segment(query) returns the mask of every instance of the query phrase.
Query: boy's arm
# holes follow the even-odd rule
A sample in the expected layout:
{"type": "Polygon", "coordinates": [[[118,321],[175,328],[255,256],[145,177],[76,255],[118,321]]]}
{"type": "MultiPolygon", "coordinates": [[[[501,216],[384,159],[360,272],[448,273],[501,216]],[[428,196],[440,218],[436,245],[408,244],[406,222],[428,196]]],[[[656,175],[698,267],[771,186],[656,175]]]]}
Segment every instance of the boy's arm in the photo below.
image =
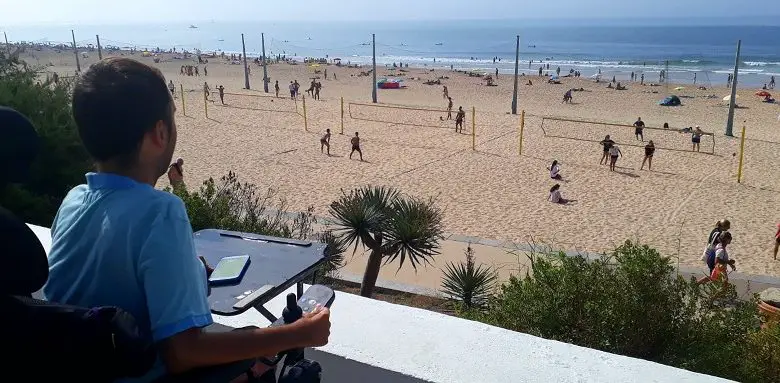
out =
{"type": "Polygon", "coordinates": [[[253,329],[216,333],[207,332],[197,328],[192,328],[164,340],[160,344],[161,356],[169,371],[176,373],[180,373],[199,367],[209,366],[262,357],[272,357],[285,350],[315,346],[321,346],[327,344],[330,326],[328,309],[321,309],[320,311],[310,314],[292,324],[273,328],[253,329]]]}

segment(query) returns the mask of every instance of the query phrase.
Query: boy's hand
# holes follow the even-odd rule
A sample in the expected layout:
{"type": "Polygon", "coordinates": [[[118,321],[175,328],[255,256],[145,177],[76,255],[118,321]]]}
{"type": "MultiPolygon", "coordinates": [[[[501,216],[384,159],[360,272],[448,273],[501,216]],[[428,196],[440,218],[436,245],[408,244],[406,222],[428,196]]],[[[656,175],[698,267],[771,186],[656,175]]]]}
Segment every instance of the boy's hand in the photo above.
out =
{"type": "Polygon", "coordinates": [[[324,307],[319,306],[312,311],[312,312],[304,314],[302,318],[294,323],[301,331],[302,341],[306,346],[310,347],[323,346],[327,344],[330,333],[330,326],[331,326],[329,317],[330,313],[329,309],[324,307]]]}

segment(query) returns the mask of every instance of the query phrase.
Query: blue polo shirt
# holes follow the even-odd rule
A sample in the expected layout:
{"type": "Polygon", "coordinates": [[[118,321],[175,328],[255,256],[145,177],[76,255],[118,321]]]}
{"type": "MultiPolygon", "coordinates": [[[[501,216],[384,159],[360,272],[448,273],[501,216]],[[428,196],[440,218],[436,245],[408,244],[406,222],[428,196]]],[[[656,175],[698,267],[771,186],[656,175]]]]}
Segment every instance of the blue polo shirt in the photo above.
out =
{"type": "MultiPolygon", "coordinates": [[[[212,323],[207,297],[207,280],[204,267],[197,257],[190,223],[183,202],[176,196],[123,176],[107,173],[88,173],[86,185],[77,186],[69,192],[59,209],[51,228],[52,244],[49,256],[50,274],[43,291],[46,298],[57,302],[88,307],[103,306],[117,306],[132,314],[142,330],[147,332],[157,342],[191,328],[203,327],[212,323]]],[[[150,381],[164,373],[164,367],[159,360],[156,367],[140,381],[150,381]]]]}

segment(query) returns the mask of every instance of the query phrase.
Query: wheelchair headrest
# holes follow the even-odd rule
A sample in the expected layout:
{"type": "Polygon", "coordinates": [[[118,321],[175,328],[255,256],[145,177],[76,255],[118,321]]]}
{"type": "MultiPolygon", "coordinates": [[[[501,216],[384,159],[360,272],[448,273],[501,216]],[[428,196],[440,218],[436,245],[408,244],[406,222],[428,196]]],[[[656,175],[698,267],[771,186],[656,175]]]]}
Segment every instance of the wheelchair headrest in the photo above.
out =
{"type": "MultiPolygon", "coordinates": [[[[37,237],[27,225],[5,208],[0,207],[0,266],[0,293],[6,294],[27,295],[40,289],[48,278],[48,262],[45,251],[37,237]]],[[[18,112],[10,108],[0,106],[0,190],[9,183],[23,182],[38,151],[39,144],[37,133],[28,119],[18,112]]]]}
{"type": "Polygon", "coordinates": [[[0,106],[0,186],[5,185],[7,183],[22,182],[26,179],[30,166],[37,154],[39,146],[38,136],[32,124],[25,116],[13,109],[6,107],[0,106]]]}

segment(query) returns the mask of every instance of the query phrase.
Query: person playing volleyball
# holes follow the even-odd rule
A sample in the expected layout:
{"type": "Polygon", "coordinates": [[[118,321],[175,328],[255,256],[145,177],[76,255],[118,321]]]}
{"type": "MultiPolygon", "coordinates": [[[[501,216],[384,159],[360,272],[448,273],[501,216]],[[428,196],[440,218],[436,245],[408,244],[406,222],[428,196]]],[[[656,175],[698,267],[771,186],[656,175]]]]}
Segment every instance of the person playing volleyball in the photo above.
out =
{"type": "Polygon", "coordinates": [[[326,134],[320,139],[321,147],[321,152],[323,152],[323,149],[327,148],[327,155],[330,156],[330,143],[331,134],[330,129],[326,129],[326,134]]]}
{"type": "Polygon", "coordinates": [[[462,106],[459,106],[459,109],[456,115],[455,122],[456,122],[455,127],[456,134],[457,133],[462,133],[463,129],[463,124],[465,117],[465,112],[462,108],[462,106]]]}
{"type": "Polygon", "coordinates": [[[351,139],[351,142],[352,148],[349,156],[350,160],[355,152],[359,153],[360,157],[360,161],[363,161],[362,152],[360,146],[360,140],[358,132],[355,132],[355,136],[351,139]]]}

